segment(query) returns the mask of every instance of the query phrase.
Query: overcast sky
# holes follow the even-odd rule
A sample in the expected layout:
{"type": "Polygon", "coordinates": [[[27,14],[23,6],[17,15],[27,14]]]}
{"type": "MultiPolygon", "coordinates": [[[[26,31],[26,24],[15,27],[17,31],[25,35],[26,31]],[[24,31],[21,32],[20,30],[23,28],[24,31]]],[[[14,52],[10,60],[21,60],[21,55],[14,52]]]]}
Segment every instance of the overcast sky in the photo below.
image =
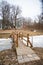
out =
{"type": "MultiPolygon", "coordinates": [[[[33,19],[38,15],[40,15],[41,11],[41,4],[39,0],[4,0],[6,1],[10,3],[10,4],[19,5],[22,11],[22,16],[27,17],[31,17],[33,19]]],[[[0,0],[1,1],[3,0],[0,0]]]]}

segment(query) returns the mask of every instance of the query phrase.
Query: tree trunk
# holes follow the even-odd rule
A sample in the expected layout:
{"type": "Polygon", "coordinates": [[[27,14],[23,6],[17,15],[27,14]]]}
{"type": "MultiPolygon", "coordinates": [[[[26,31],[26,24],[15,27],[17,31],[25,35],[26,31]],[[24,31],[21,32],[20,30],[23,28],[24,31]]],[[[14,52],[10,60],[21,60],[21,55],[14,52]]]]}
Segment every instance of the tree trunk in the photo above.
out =
{"type": "Polygon", "coordinates": [[[16,29],[16,15],[15,17],[15,31],[16,29]]]}

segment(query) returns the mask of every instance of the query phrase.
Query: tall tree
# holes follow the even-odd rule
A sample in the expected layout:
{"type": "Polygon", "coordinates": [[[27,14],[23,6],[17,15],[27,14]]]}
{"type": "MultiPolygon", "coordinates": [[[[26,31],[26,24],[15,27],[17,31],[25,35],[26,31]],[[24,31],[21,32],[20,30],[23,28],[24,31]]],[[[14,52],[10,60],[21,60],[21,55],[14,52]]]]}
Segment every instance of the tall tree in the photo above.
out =
{"type": "Polygon", "coordinates": [[[19,18],[20,13],[21,15],[21,10],[19,6],[12,6],[12,12],[15,24],[15,30],[16,28],[16,23],[19,18]]]}
{"type": "Polygon", "coordinates": [[[3,21],[2,20],[2,24],[3,30],[6,26],[7,28],[9,24],[9,20],[10,10],[10,6],[8,2],[4,1],[2,1],[1,4],[1,14],[3,21]]]}

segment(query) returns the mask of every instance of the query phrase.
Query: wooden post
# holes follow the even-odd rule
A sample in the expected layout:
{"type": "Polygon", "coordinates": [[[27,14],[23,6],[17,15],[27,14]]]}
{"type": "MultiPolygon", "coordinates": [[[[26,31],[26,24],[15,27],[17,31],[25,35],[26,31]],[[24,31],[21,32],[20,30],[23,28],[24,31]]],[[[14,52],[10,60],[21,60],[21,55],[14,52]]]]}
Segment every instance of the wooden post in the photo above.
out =
{"type": "Polygon", "coordinates": [[[27,34],[27,47],[29,42],[30,46],[31,48],[32,46],[32,44],[29,39],[29,34],[27,34]]]}
{"type": "Polygon", "coordinates": [[[28,47],[29,38],[29,34],[27,34],[27,45],[28,47]]]}
{"type": "Polygon", "coordinates": [[[17,38],[16,36],[16,47],[18,47],[18,34],[16,34],[17,38]]]}
{"type": "Polygon", "coordinates": [[[19,36],[22,40],[23,38],[23,33],[21,32],[19,32],[19,36]]]}
{"type": "Polygon", "coordinates": [[[19,38],[20,36],[20,31],[19,33],[19,38]]]}
{"type": "Polygon", "coordinates": [[[21,33],[21,38],[23,41],[23,33],[21,33]]]}

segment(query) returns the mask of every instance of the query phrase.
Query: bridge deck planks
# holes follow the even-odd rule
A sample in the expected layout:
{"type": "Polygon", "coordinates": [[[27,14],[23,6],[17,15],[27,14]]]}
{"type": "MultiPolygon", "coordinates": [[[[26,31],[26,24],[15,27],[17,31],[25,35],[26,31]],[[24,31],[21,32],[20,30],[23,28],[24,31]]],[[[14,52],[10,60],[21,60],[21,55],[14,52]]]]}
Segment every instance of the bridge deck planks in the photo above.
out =
{"type": "Polygon", "coordinates": [[[23,63],[32,61],[39,60],[40,60],[40,59],[31,48],[24,45],[23,41],[19,39],[18,42],[18,47],[16,47],[17,56],[18,62],[19,63],[23,63]]]}

